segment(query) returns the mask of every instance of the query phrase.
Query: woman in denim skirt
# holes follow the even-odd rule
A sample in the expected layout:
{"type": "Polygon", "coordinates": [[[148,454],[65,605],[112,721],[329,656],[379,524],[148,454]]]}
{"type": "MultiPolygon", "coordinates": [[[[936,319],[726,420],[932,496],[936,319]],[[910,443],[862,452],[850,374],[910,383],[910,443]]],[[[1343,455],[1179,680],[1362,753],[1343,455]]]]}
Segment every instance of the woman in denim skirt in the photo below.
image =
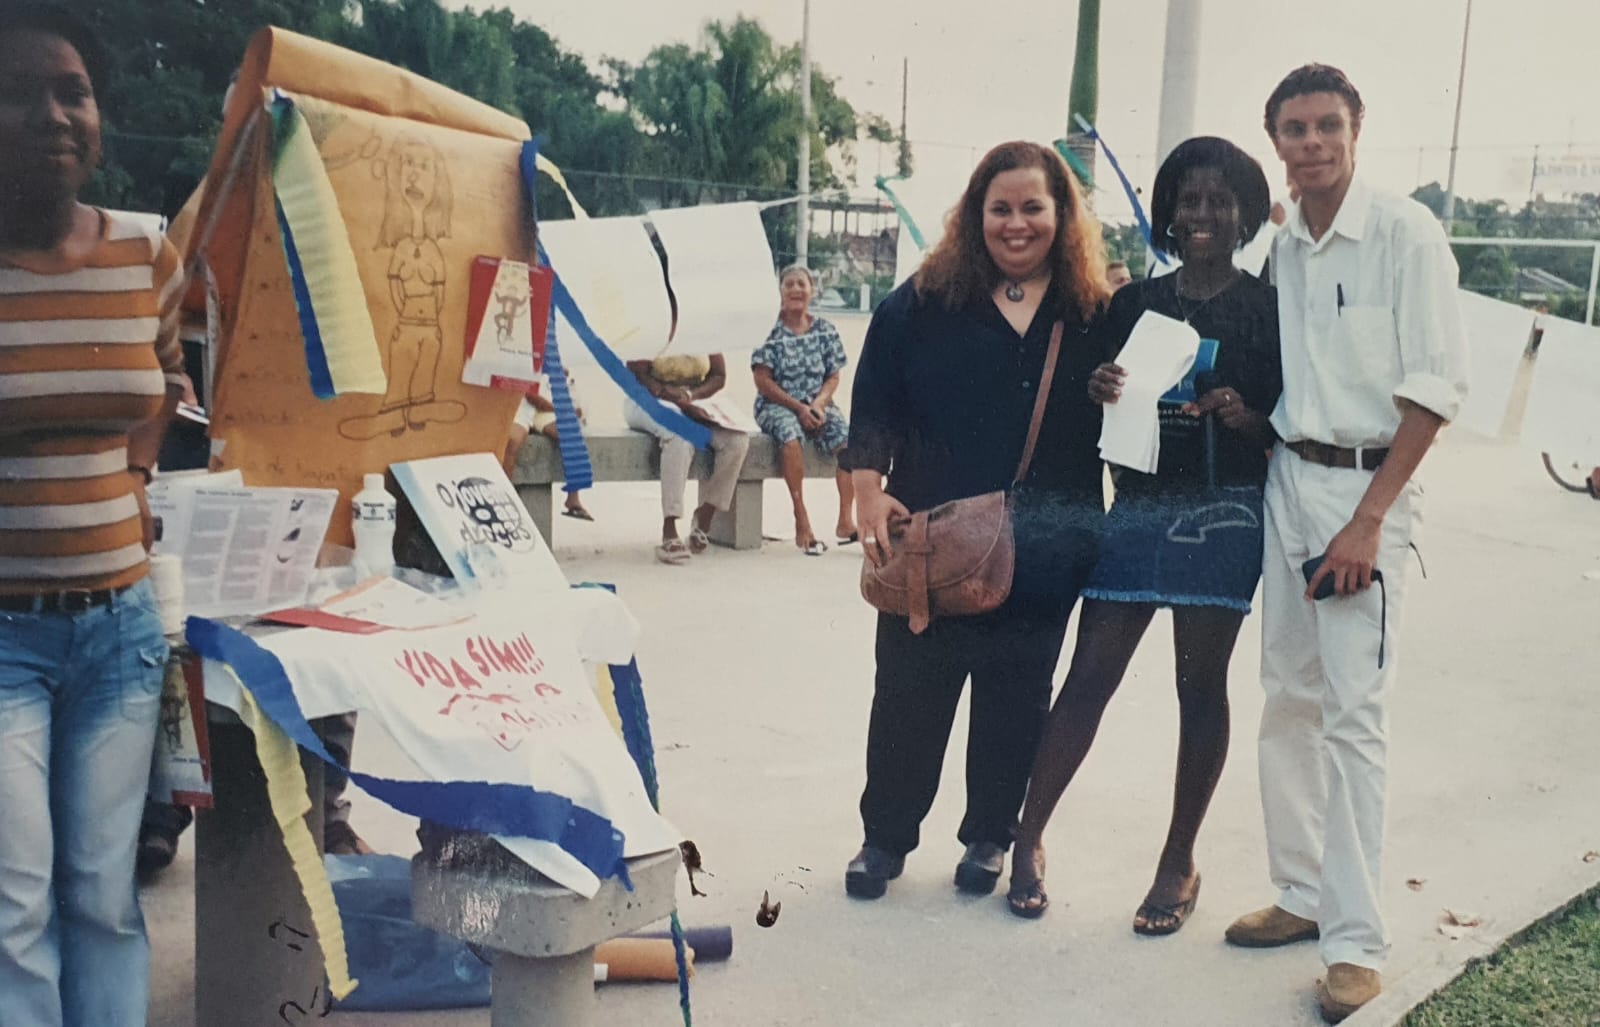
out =
{"type": "MultiPolygon", "coordinates": [[[[1052,710],[1035,762],[1018,834],[1008,904],[1016,915],[1035,919],[1047,909],[1042,832],[1060,796],[1087,755],[1103,713],[1157,608],[1172,609],[1180,721],[1179,755],[1172,820],[1152,886],[1134,916],[1133,927],[1140,934],[1169,934],[1179,929],[1196,904],[1200,883],[1192,848],[1223,765],[1228,743],[1227,670],[1238,632],[1250,606],[1262,568],[1262,495],[1272,431],[1267,418],[1281,391],[1276,295],[1272,287],[1234,267],[1232,255],[1255,235],[1270,214],[1269,188],[1259,164],[1228,141],[1201,136],[1178,145],[1158,172],[1151,201],[1155,245],[1184,261],[1176,273],[1127,285],[1115,295],[1107,317],[1115,356],[1147,311],[1185,321],[1203,338],[1194,368],[1159,404],[1160,454],[1155,475],[1114,468],[1117,491],[1095,568],[1084,590],[1079,633],[1069,673],[1052,710]]],[[[1102,405],[1118,401],[1124,370],[1108,361],[1091,375],[1089,396],[1102,405]]]]}

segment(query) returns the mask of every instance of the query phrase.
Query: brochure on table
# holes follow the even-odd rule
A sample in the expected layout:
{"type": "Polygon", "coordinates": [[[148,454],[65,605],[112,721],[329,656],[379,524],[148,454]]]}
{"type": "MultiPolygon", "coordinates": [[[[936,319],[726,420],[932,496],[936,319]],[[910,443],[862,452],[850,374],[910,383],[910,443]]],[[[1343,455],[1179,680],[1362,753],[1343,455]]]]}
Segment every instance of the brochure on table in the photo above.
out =
{"type": "Polygon", "coordinates": [[[178,555],[183,565],[185,610],[191,615],[213,618],[255,614],[305,601],[338,493],[333,489],[251,488],[196,476],[152,486],[148,497],[152,514],[162,519],[162,533],[153,552],[178,555]]]}

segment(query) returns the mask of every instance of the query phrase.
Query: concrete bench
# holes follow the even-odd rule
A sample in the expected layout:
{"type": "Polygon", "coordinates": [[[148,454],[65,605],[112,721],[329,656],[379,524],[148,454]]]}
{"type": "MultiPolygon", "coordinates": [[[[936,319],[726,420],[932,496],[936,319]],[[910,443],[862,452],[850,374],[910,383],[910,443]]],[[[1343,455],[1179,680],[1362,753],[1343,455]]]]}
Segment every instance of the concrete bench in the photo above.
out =
{"type": "Polygon", "coordinates": [[[633,891],[626,890],[616,878],[604,880],[596,897],[588,899],[555,884],[525,865],[481,865],[471,854],[459,861],[424,851],[412,859],[413,918],[415,922],[492,951],[490,1027],[586,1027],[594,1022],[594,948],[600,943],[669,916],[675,908],[675,880],[682,857],[674,850],[627,861],[633,891]]]}
{"type": "MultiPolygon", "coordinates": [[[[709,534],[713,542],[739,550],[759,548],[762,543],[763,484],[767,479],[782,478],[778,444],[769,435],[753,433],[730,510],[715,517],[709,534]]],[[[595,482],[638,481],[659,481],[660,455],[658,440],[642,432],[626,430],[614,432],[585,432],[595,482]]],[[[554,484],[565,479],[556,443],[542,435],[532,435],[522,447],[511,478],[525,506],[547,543],[553,545],[554,484]]],[[[837,462],[808,444],[804,446],[806,478],[833,478],[837,462]]],[[[691,479],[702,480],[710,475],[712,453],[703,449],[696,454],[690,473],[691,479]]],[[[693,504],[693,496],[688,496],[685,505],[693,504]]]]}

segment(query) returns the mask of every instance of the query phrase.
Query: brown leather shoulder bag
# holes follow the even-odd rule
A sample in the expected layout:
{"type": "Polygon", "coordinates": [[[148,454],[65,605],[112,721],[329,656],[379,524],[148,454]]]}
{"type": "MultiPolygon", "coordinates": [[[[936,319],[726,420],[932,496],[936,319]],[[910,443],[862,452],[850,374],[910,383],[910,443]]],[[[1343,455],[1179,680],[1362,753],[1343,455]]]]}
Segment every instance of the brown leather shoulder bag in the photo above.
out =
{"type": "MultiPolygon", "coordinates": [[[[882,612],[909,617],[911,632],[921,634],[935,617],[969,616],[995,610],[1009,597],[1016,563],[1010,489],[954,500],[890,523],[893,555],[881,568],[863,560],[860,591],[868,603],[882,612]]],[[[1059,320],[1053,327],[1024,448],[1012,484],[1020,484],[1026,476],[1035,448],[1061,346],[1063,326],[1059,320]]]]}

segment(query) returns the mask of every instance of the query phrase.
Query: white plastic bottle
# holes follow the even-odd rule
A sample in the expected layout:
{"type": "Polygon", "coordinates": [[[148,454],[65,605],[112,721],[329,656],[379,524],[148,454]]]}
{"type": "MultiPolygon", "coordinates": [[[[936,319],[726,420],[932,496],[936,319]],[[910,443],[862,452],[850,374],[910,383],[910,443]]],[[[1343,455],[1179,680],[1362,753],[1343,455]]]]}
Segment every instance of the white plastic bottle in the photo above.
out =
{"type": "Polygon", "coordinates": [[[396,500],[384,489],[384,475],[376,473],[364,474],[364,488],[352,499],[352,522],[355,545],[355,558],[357,567],[363,577],[388,576],[393,568],[393,548],[396,518],[396,500]]]}

